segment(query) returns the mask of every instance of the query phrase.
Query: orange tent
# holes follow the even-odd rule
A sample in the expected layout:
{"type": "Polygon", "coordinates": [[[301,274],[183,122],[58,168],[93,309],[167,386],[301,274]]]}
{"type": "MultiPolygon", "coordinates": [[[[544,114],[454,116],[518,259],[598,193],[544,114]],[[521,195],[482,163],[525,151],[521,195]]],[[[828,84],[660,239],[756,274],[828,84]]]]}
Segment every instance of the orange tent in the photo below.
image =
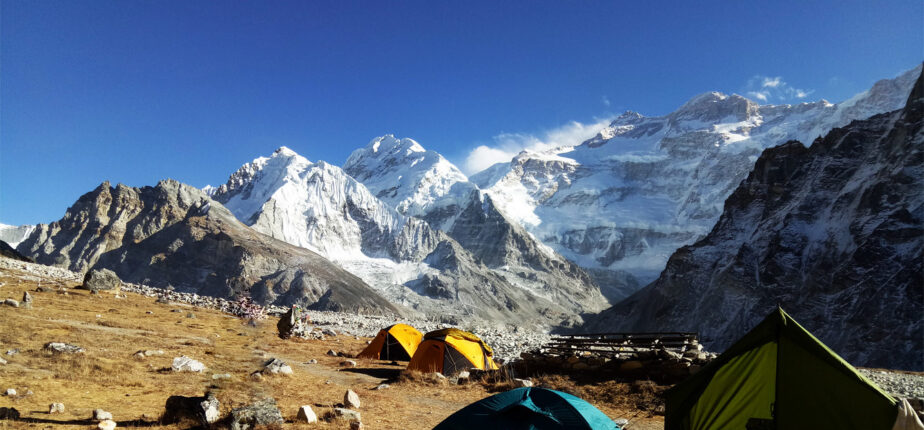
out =
{"type": "Polygon", "coordinates": [[[484,370],[499,369],[492,358],[493,350],[474,334],[453,328],[448,328],[427,333],[424,337],[424,341],[419,345],[408,366],[408,370],[416,370],[427,373],[434,372],[439,372],[445,375],[451,375],[470,368],[475,368],[484,370]]]}
{"type": "Polygon", "coordinates": [[[373,340],[357,357],[362,358],[366,358],[388,360],[397,360],[408,361],[415,353],[423,337],[422,333],[410,326],[405,324],[395,324],[381,330],[373,340]]]}

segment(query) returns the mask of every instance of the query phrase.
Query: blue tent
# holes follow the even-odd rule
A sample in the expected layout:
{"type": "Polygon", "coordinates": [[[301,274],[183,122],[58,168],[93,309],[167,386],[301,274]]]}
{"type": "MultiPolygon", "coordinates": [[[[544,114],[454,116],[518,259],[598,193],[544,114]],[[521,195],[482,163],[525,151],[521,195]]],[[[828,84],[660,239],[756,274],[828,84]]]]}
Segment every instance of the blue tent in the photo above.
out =
{"type": "Polygon", "coordinates": [[[602,430],[619,430],[618,426],[608,417],[588,402],[567,393],[541,388],[518,388],[483,399],[458,411],[436,426],[433,430],[467,430],[472,429],[487,430],[492,429],[531,430],[575,429],[602,430]]]}

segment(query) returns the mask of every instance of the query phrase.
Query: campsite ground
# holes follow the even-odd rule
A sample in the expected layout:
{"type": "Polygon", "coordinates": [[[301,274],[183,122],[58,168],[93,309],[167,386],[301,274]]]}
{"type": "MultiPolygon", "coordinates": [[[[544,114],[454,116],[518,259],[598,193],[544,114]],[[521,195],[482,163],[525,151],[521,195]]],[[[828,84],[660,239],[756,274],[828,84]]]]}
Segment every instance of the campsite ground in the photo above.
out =
{"type": "MultiPolygon", "coordinates": [[[[262,320],[254,327],[231,315],[178,303],[162,304],[142,295],[123,293],[121,299],[111,292],[92,295],[87,291],[71,289],[77,284],[62,285],[59,280],[38,278],[33,274],[5,268],[0,275],[0,299],[20,299],[27,290],[35,299],[31,309],[0,306],[0,356],[9,363],[0,366],[0,391],[15,388],[17,395],[0,397],[0,407],[14,407],[23,415],[20,421],[0,420],[0,428],[85,428],[94,409],[100,408],[112,413],[120,427],[177,428],[159,423],[168,395],[199,396],[212,389],[221,402],[223,413],[266,396],[275,398],[286,421],[285,428],[348,428],[348,422],[335,420],[311,425],[293,423],[300,405],[311,405],[320,417],[341,401],[347,388],[356,391],[362,400],[362,420],[366,429],[428,429],[462,407],[508,387],[506,383],[453,385],[444,380],[413,375],[400,376],[401,366],[370,360],[358,360],[355,369],[340,366],[346,358],[327,356],[327,350],[356,354],[371,339],[340,335],[321,340],[281,340],[276,334],[275,319],[262,320]],[[262,368],[262,363],[275,356],[291,365],[295,374],[288,376],[269,376],[259,382],[248,375],[262,368]],[[203,362],[209,369],[201,373],[176,373],[169,370],[173,358],[184,355],[203,362]],[[86,348],[86,353],[70,355],[46,353],[42,346],[49,342],[66,342],[86,348]],[[163,350],[165,355],[137,358],[132,355],[141,350],[163,350]],[[64,413],[48,414],[49,405],[54,402],[64,403],[64,413]],[[36,293],[39,282],[51,291],[36,293]],[[230,379],[213,379],[213,375],[230,374],[230,379]],[[391,385],[386,389],[372,390],[383,382],[391,385]],[[68,295],[58,293],[60,286],[68,287],[68,295]]],[[[550,375],[536,378],[537,383],[576,394],[588,400],[613,419],[631,419],[630,429],[662,429],[663,417],[655,414],[663,388],[650,383],[627,383],[615,381],[576,381],[560,376],[550,375]]]]}

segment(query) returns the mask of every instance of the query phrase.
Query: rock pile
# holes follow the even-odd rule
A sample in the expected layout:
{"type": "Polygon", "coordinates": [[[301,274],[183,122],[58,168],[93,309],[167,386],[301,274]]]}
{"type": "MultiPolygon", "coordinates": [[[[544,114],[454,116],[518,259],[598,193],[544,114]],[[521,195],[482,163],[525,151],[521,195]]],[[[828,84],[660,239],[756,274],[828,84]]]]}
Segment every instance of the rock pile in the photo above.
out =
{"type": "Polygon", "coordinates": [[[632,380],[649,379],[663,383],[676,383],[699,371],[702,367],[716,358],[717,354],[692,349],[681,352],[662,348],[656,349],[604,354],[588,351],[565,354],[558,354],[539,349],[522,353],[521,359],[509,364],[518,375],[545,373],[568,373],[591,372],[605,373],[611,377],[618,377],[632,380]]]}

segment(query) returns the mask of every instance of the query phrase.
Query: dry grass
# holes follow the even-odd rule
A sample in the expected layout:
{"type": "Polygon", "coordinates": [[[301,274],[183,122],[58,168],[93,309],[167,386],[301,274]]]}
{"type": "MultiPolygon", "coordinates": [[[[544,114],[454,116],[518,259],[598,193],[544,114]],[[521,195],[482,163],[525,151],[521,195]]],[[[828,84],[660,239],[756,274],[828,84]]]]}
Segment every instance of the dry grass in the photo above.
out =
{"type": "MultiPolygon", "coordinates": [[[[142,423],[148,428],[183,428],[158,423],[166,400],[170,395],[199,396],[212,389],[221,402],[224,414],[266,396],[275,398],[286,421],[285,429],[340,429],[348,426],[338,420],[309,425],[293,423],[300,405],[311,405],[320,417],[341,403],[346,389],[353,389],[361,396],[363,422],[368,429],[430,428],[464,406],[492,394],[484,384],[450,385],[443,379],[417,372],[400,372],[401,367],[383,361],[359,359],[355,370],[339,367],[346,358],[326,356],[327,349],[354,355],[366,347],[366,340],[341,335],[323,340],[281,340],[276,335],[275,320],[260,321],[255,328],[236,318],[213,310],[197,309],[181,304],[158,304],[151,298],[133,294],[121,299],[107,292],[92,296],[86,291],[70,289],[68,295],[35,291],[36,283],[19,280],[17,273],[0,272],[0,300],[7,298],[21,299],[23,291],[30,291],[34,299],[33,309],[0,308],[0,355],[11,348],[21,350],[16,356],[5,356],[9,363],[0,367],[0,389],[14,388],[21,394],[31,390],[34,394],[0,398],[0,407],[14,407],[29,421],[0,421],[0,428],[87,428],[85,421],[97,407],[111,412],[123,428],[142,423]],[[295,370],[292,376],[268,376],[262,381],[253,381],[248,376],[272,356],[284,360],[295,370]],[[201,374],[167,372],[174,357],[183,355],[202,361],[209,369],[201,374]],[[45,342],[67,342],[86,348],[86,353],[73,355],[51,354],[42,349],[45,342]],[[163,350],[166,354],[139,359],[132,354],[140,350],[163,350]],[[48,406],[55,401],[66,404],[64,414],[48,415],[48,406]],[[212,374],[232,374],[231,380],[212,380],[212,374]],[[389,389],[372,390],[383,381],[392,384],[389,389]],[[316,359],[318,364],[305,364],[309,359],[316,359]],[[187,318],[188,312],[195,312],[195,318],[187,318]]],[[[591,401],[612,418],[631,417],[636,411],[624,409],[620,403],[604,404],[591,401]]],[[[611,399],[605,395],[580,384],[585,394],[611,399]]],[[[660,428],[660,417],[655,417],[652,426],[643,428],[660,428]]]]}

